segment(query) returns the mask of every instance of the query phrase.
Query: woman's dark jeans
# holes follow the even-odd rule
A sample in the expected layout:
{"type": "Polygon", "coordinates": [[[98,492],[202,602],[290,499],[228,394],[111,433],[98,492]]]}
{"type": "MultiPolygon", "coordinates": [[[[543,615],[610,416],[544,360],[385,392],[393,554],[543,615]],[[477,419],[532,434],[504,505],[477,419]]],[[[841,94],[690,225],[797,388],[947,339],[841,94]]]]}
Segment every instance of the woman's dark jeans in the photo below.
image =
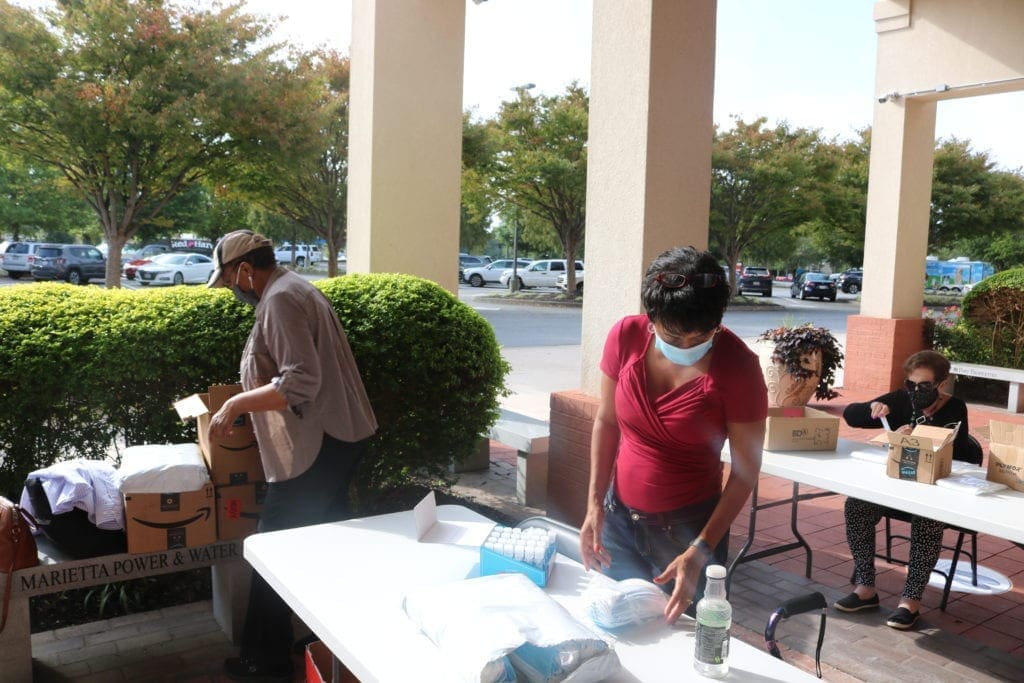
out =
{"type": "MultiPolygon", "coordinates": [[[[602,542],[611,556],[611,566],[602,572],[615,580],[634,578],[650,580],[662,573],[669,563],[684,551],[705,526],[719,500],[718,496],[703,502],[661,514],[658,520],[633,519],[634,512],[621,503],[612,489],[605,498],[606,515],[602,535],[602,542]]],[[[728,533],[714,549],[715,562],[726,566],[728,554],[728,533]]],[[[687,613],[692,616],[696,604],[704,594],[706,578],[703,570],[698,581],[695,595],[687,613]]],[[[670,594],[675,585],[673,581],[661,586],[670,594]]]]}

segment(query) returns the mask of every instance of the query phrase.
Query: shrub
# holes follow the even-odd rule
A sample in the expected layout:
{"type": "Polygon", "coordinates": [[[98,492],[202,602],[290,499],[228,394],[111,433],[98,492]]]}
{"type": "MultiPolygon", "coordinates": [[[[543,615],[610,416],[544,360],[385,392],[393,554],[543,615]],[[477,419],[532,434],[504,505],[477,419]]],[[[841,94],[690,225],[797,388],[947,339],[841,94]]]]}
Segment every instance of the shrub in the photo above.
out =
{"type": "MultiPolygon", "coordinates": [[[[28,472],[69,457],[104,458],[112,445],[195,440],[195,426],[181,424],[170,405],[175,399],[204,390],[211,384],[237,382],[240,355],[253,320],[252,309],[235,301],[229,291],[179,287],[148,291],[107,290],[50,284],[3,289],[0,297],[0,493],[16,497],[28,472]]],[[[375,485],[388,485],[415,474],[443,478],[452,459],[465,459],[496,416],[507,365],[501,358],[492,330],[485,320],[436,284],[407,275],[354,275],[316,283],[332,302],[347,332],[381,428],[369,448],[367,477],[375,485]]]]}
{"type": "Polygon", "coordinates": [[[1005,367],[1024,368],[1024,267],[1000,272],[980,282],[964,297],[963,306],[964,332],[975,336],[979,345],[988,346],[989,360],[981,361],[1005,367]]]}

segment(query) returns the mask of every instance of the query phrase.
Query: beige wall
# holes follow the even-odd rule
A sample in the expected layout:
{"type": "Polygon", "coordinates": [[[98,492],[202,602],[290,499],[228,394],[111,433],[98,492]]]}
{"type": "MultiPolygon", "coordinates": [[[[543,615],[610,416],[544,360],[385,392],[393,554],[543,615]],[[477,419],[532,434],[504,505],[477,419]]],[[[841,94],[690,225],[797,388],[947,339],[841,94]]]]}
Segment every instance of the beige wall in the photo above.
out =
{"type": "Polygon", "coordinates": [[[708,237],[716,3],[712,0],[685,3],[674,0],[594,0],[592,72],[589,129],[586,244],[585,255],[587,277],[583,313],[581,386],[585,393],[599,394],[601,375],[598,366],[607,331],[621,316],[640,312],[640,283],[646,267],[660,251],[682,244],[706,248],[708,237]]]}
{"type": "Polygon", "coordinates": [[[883,0],[876,3],[874,9],[878,39],[876,93],[880,95],[891,92],[913,92],[947,84],[951,90],[937,96],[942,99],[1021,89],[1024,84],[996,84],[982,88],[958,88],[969,85],[1024,77],[1024,2],[1016,0],[883,0]]]}
{"type": "Polygon", "coordinates": [[[348,272],[400,272],[418,275],[435,281],[453,291],[457,289],[458,268],[462,90],[465,14],[465,0],[353,0],[353,16],[348,216],[348,272]]]}

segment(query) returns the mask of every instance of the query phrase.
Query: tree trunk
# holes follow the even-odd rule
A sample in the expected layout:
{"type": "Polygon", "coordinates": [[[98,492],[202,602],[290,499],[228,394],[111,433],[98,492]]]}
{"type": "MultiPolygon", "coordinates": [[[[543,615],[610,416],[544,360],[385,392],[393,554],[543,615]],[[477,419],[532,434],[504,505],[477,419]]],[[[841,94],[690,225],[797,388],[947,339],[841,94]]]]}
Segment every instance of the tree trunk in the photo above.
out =
{"type": "Polygon", "coordinates": [[[115,226],[104,225],[104,234],[108,245],[108,249],[105,273],[105,286],[108,288],[121,288],[121,259],[124,245],[127,241],[127,237],[121,235],[115,226]]]}

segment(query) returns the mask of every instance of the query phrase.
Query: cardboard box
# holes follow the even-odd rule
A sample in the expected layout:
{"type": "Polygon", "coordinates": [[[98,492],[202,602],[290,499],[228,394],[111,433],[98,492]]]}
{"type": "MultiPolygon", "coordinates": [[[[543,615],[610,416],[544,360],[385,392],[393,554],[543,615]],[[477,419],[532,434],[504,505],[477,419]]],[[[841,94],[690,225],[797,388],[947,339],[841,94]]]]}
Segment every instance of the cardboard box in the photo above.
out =
{"type": "Polygon", "coordinates": [[[221,540],[241,539],[256,532],[267,488],[266,481],[228,486],[215,486],[217,513],[217,537],[221,540]]]}
{"type": "Polygon", "coordinates": [[[143,553],[205,545],[217,540],[216,517],[214,513],[214,488],[211,483],[199,490],[188,492],[125,494],[125,503],[127,543],[129,553],[143,553]]]}
{"type": "Polygon", "coordinates": [[[953,442],[958,430],[922,425],[917,425],[910,434],[887,431],[871,440],[889,445],[889,453],[886,472],[889,477],[929,484],[933,484],[939,479],[949,476],[951,472],[953,442]]]}
{"type": "Polygon", "coordinates": [[[211,481],[216,485],[232,485],[263,481],[265,477],[253,428],[249,414],[242,414],[236,420],[233,434],[211,443],[208,433],[211,416],[231,397],[243,391],[241,385],[212,385],[208,394],[196,394],[175,402],[174,406],[182,420],[196,418],[199,445],[210,472],[211,481]]]}
{"type": "Polygon", "coordinates": [[[837,446],[840,419],[825,412],[806,407],[769,407],[764,448],[771,451],[834,451],[837,446]]]}
{"type": "Polygon", "coordinates": [[[990,451],[988,465],[987,480],[1002,483],[1015,490],[1024,491],[1024,425],[990,420],[990,451]]]}

